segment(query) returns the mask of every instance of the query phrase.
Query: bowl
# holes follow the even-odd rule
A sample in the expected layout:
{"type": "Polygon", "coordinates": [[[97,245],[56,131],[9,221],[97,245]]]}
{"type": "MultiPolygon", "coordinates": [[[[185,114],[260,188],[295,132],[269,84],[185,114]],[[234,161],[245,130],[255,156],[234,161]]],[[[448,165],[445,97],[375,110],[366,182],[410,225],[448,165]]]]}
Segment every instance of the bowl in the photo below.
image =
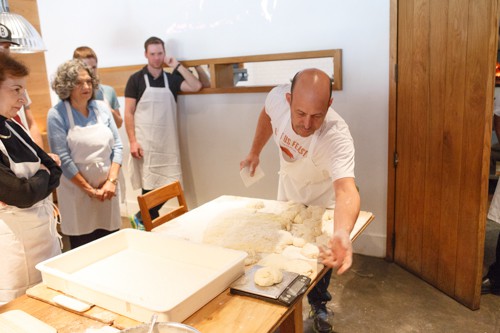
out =
{"type": "MultiPolygon", "coordinates": [[[[154,325],[153,333],[202,333],[191,326],[180,323],[174,322],[160,322],[154,325]]],[[[120,331],[123,333],[148,333],[150,325],[147,323],[120,331]]]]}

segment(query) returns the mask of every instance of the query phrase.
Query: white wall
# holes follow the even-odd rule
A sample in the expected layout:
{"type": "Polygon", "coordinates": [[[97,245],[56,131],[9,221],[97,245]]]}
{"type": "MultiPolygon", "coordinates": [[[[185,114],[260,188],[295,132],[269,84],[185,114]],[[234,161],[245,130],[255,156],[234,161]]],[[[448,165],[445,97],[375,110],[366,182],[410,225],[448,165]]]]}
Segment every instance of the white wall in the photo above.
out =
{"type": "MultiPolygon", "coordinates": [[[[275,0],[247,1],[225,0],[212,1],[200,0],[167,1],[157,0],[88,0],[84,2],[72,0],[38,0],[42,34],[48,50],[46,54],[47,71],[51,76],[59,64],[71,57],[75,47],[83,45],[91,46],[98,54],[100,67],[128,65],[145,63],[143,44],[148,37],[155,35],[166,40],[168,52],[181,60],[343,48],[343,90],[334,92],[334,108],[349,124],[356,148],[356,181],[360,189],[363,209],[375,213],[376,219],[355,244],[356,252],[378,256],[385,256],[387,173],[389,29],[389,0],[316,0],[275,0]]],[[[180,95],[178,102],[185,191],[191,208],[224,194],[230,194],[274,199],[276,194],[278,162],[276,148],[269,144],[261,156],[262,166],[266,174],[265,179],[247,190],[242,184],[238,172],[239,161],[245,156],[250,146],[257,118],[265,98],[265,94],[180,95]]],[[[129,195],[132,202],[135,195],[129,195]]]]}

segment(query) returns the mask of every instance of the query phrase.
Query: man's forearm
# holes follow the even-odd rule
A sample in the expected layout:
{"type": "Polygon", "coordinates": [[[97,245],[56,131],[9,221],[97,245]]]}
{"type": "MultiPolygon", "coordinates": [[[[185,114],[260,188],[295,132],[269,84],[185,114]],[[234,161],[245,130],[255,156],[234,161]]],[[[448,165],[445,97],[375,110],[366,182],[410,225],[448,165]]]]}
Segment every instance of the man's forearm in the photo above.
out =
{"type": "Polygon", "coordinates": [[[272,127],[270,118],[263,108],[259,117],[250,153],[259,156],[263,148],[270,138],[272,134],[272,127]]]}
{"type": "Polygon", "coordinates": [[[124,115],[125,129],[130,143],[135,142],[136,142],[135,130],[135,126],[134,111],[135,106],[130,105],[128,104],[133,102],[131,102],[126,100],[124,115]]]}
{"type": "Polygon", "coordinates": [[[202,89],[202,83],[186,68],[182,65],[180,65],[177,69],[178,72],[183,76],[185,80],[187,85],[190,87],[189,91],[192,92],[196,92],[202,89]]]}
{"type": "Polygon", "coordinates": [[[354,179],[341,179],[340,181],[345,182],[340,186],[335,186],[334,184],[336,198],[335,198],[334,221],[334,232],[344,230],[349,234],[350,234],[358,217],[360,209],[360,197],[354,183],[354,179]]]}

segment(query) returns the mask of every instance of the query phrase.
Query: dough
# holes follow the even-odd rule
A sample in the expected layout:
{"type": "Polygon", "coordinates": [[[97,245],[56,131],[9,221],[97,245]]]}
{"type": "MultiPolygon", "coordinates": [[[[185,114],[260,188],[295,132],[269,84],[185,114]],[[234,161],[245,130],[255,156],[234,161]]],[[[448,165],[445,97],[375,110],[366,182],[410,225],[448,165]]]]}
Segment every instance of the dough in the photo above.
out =
{"type": "Polygon", "coordinates": [[[252,201],[245,207],[258,210],[264,208],[265,206],[264,202],[262,201],[252,201]]]}
{"type": "Polygon", "coordinates": [[[279,283],[283,280],[283,276],[282,272],[278,268],[272,267],[263,267],[256,270],[254,277],[254,281],[257,285],[265,287],[267,286],[271,286],[275,284],[279,283]]]}
{"type": "Polygon", "coordinates": [[[308,258],[313,259],[314,259],[318,258],[319,254],[319,249],[316,245],[309,243],[308,243],[304,245],[301,251],[301,254],[308,258]]]}
{"type": "Polygon", "coordinates": [[[306,243],[305,239],[304,239],[300,237],[294,237],[293,240],[293,245],[297,247],[301,247],[302,248],[306,243]]]}
{"type": "Polygon", "coordinates": [[[289,245],[293,244],[293,237],[291,233],[287,231],[283,230],[279,230],[278,232],[279,236],[278,242],[275,247],[274,252],[276,253],[280,253],[289,245]]]}
{"type": "Polygon", "coordinates": [[[309,213],[311,218],[318,220],[321,220],[326,209],[318,206],[310,206],[306,208],[309,213]]]}
{"type": "Polygon", "coordinates": [[[282,230],[281,219],[278,215],[274,214],[250,211],[241,209],[226,212],[220,215],[210,223],[204,233],[203,238],[203,243],[213,244],[233,249],[245,251],[249,253],[274,253],[281,236],[278,231],[282,230]]]}
{"type": "Polygon", "coordinates": [[[309,263],[303,260],[297,259],[296,260],[292,260],[285,262],[284,266],[284,270],[307,276],[311,276],[313,273],[313,269],[309,263]]]}
{"type": "Polygon", "coordinates": [[[249,266],[254,264],[258,262],[260,260],[256,257],[247,257],[246,259],[245,257],[244,264],[245,266],[249,266]]]}

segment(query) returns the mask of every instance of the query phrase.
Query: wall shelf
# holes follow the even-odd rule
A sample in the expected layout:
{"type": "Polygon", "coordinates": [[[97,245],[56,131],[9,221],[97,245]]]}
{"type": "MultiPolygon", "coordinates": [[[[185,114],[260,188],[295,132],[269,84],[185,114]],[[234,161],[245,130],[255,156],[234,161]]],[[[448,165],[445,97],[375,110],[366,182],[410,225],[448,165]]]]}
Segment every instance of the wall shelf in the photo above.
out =
{"type": "MultiPolygon", "coordinates": [[[[255,93],[268,92],[277,84],[263,84],[247,86],[239,86],[234,84],[234,76],[235,68],[239,69],[248,67],[249,64],[254,66],[270,62],[274,65],[279,64],[273,62],[301,60],[307,59],[311,60],[318,59],[329,62],[331,57],[331,67],[334,73],[328,73],[334,76],[333,90],[342,90],[342,49],[326,50],[259,55],[218,58],[180,61],[184,66],[190,68],[197,66],[203,66],[208,69],[210,80],[210,87],[204,88],[200,91],[196,93],[181,93],[184,94],[210,94],[233,93],[255,93]]],[[[119,96],[123,96],[126,83],[131,74],[139,70],[145,65],[138,65],[100,68],[99,73],[102,83],[113,86],[119,96]]]]}

